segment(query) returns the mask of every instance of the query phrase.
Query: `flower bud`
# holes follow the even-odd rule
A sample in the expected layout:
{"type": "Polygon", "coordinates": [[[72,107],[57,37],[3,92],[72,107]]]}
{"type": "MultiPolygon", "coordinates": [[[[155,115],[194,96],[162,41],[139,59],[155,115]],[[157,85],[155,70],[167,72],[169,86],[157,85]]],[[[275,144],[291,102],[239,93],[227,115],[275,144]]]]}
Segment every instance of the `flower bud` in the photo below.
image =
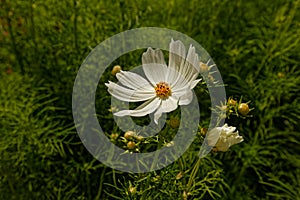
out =
{"type": "Polygon", "coordinates": [[[183,172],[179,172],[176,176],[176,178],[175,176],[176,180],[178,180],[182,178],[184,174],[183,172]]]}
{"type": "Polygon", "coordinates": [[[115,75],[122,70],[121,66],[119,65],[115,65],[112,70],[111,73],[113,75],[115,75]]]}
{"type": "Polygon", "coordinates": [[[171,118],[169,122],[170,127],[174,129],[179,127],[180,123],[180,121],[176,118],[171,118]]]}
{"type": "Polygon", "coordinates": [[[200,134],[203,136],[205,136],[208,130],[208,129],[204,127],[200,129],[200,134]]]}
{"type": "Polygon", "coordinates": [[[128,190],[131,194],[135,194],[136,192],[136,188],[131,186],[128,188],[128,190]]]}
{"type": "Polygon", "coordinates": [[[139,141],[141,141],[145,138],[143,136],[139,135],[137,137],[136,135],[136,139],[139,141]]]}
{"type": "Polygon", "coordinates": [[[112,133],[110,137],[112,138],[110,139],[116,140],[118,138],[119,134],[117,133],[112,133]]]}
{"type": "Polygon", "coordinates": [[[207,77],[210,82],[214,82],[215,81],[214,77],[210,74],[208,75],[207,76],[207,77]]]}
{"type": "Polygon", "coordinates": [[[205,64],[201,62],[200,63],[200,73],[203,73],[208,71],[209,69],[209,67],[205,64]]]}
{"type": "Polygon", "coordinates": [[[135,136],[135,132],[133,131],[127,131],[126,133],[125,131],[124,138],[129,139],[133,138],[135,136]]]}
{"type": "Polygon", "coordinates": [[[238,107],[238,111],[241,115],[246,116],[248,115],[246,114],[248,114],[250,110],[248,104],[244,103],[241,103],[238,107]]]}
{"type": "Polygon", "coordinates": [[[236,106],[236,103],[238,103],[234,100],[230,98],[229,99],[227,103],[229,106],[236,106]]]}
{"type": "Polygon", "coordinates": [[[127,144],[127,148],[131,150],[135,148],[136,146],[135,142],[131,141],[130,140],[127,144]]]}

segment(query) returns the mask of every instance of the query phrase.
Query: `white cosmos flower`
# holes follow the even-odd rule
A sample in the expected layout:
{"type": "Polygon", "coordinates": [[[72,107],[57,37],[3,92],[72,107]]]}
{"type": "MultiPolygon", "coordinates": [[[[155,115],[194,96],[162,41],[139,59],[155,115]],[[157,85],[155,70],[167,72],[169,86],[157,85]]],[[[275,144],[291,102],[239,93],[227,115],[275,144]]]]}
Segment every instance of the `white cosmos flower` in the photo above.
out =
{"type": "Polygon", "coordinates": [[[234,132],[236,129],[236,127],[228,126],[226,123],[224,126],[220,127],[216,127],[209,131],[207,137],[208,144],[209,146],[213,146],[215,147],[217,151],[224,151],[222,152],[228,151],[229,147],[233,145],[239,143],[243,141],[243,137],[238,134],[238,131],[234,132]]]}
{"type": "Polygon", "coordinates": [[[133,102],[146,101],[134,110],[123,110],[113,114],[117,116],[129,116],[140,117],[154,112],[154,120],[156,125],[163,112],[164,113],[170,112],[177,109],[178,105],[187,105],[192,101],[193,95],[192,90],[201,79],[195,79],[198,77],[200,69],[198,56],[195,51],[194,47],[190,45],[187,55],[184,44],[180,40],[174,42],[172,38],[169,48],[169,66],[166,65],[162,51],[159,49],[148,48],[146,52],[142,54],[142,66],[146,79],[139,75],[128,71],[121,71],[115,75],[122,86],[110,81],[106,85],[110,94],[121,101],[133,102]]]}

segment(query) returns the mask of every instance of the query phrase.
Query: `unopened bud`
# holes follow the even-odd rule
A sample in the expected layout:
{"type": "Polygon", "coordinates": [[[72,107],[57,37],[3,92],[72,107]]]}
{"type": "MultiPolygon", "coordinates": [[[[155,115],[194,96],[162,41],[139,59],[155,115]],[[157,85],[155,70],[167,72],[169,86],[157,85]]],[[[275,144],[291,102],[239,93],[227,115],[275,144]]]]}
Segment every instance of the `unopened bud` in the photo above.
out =
{"type": "Polygon", "coordinates": [[[230,98],[229,99],[227,103],[227,104],[231,106],[235,106],[237,102],[234,100],[230,98]]]}
{"type": "Polygon", "coordinates": [[[113,75],[115,75],[122,70],[121,66],[119,65],[115,65],[112,70],[111,73],[113,75]]]}
{"type": "Polygon", "coordinates": [[[128,190],[131,194],[135,194],[136,192],[136,188],[131,186],[131,187],[128,188],[128,190]]]}
{"type": "Polygon", "coordinates": [[[180,123],[180,121],[176,118],[171,118],[169,122],[170,127],[174,129],[179,127],[180,123]]]}
{"type": "Polygon", "coordinates": [[[175,176],[176,180],[178,180],[182,178],[184,173],[183,172],[179,172],[176,176],[176,178],[175,176]]]}
{"type": "Polygon", "coordinates": [[[200,63],[200,73],[203,73],[208,71],[209,69],[209,67],[205,64],[201,62],[200,63]]]}
{"type": "Polygon", "coordinates": [[[135,148],[136,146],[135,142],[131,141],[130,140],[127,144],[127,148],[131,150],[135,148]]]}
{"type": "Polygon", "coordinates": [[[208,130],[208,129],[203,127],[203,128],[200,129],[200,132],[202,136],[205,136],[208,130]]]}
{"type": "Polygon", "coordinates": [[[117,133],[112,133],[111,135],[111,139],[116,140],[118,138],[119,134],[117,133]]]}
{"type": "Polygon", "coordinates": [[[246,116],[249,112],[250,110],[248,104],[244,103],[241,103],[238,107],[238,111],[241,115],[246,116]]]}
{"type": "Polygon", "coordinates": [[[127,131],[126,133],[125,131],[124,138],[129,139],[130,139],[135,136],[135,132],[133,131],[127,131]]]}

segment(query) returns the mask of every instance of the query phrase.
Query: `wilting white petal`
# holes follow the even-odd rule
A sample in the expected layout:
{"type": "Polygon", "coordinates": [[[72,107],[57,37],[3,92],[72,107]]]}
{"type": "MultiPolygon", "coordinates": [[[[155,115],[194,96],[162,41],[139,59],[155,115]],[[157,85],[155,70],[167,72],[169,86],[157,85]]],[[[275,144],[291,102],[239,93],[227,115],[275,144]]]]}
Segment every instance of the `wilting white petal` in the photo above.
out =
{"type": "Polygon", "coordinates": [[[143,69],[145,74],[148,79],[152,84],[154,86],[158,83],[162,81],[165,81],[167,72],[167,68],[162,51],[159,49],[153,50],[152,48],[148,48],[148,49],[142,56],[142,61],[143,69]]]}
{"type": "Polygon", "coordinates": [[[162,101],[158,98],[154,98],[145,102],[134,110],[123,110],[115,113],[113,114],[120,117],[123,116],[132,116],[137,117],[144,116],[153,112],[160,106],[160,101],[162,101]]]}
{"type": "Polygon", "coordinates": [[[138,89],[140,90],[132,90],[121,86],[113,82],[109,81],[109,83],[104,84],[108,87],[108,91],[111,95],[120,100],[130,102],[137,102],[147,100],[154,97],[155,96],[155,92],[153,88],[147,88],[149,87],[138,89]]]}
{"type": "Polygon", "coordinates": [[[235,144],[239,143],[243,141],[243,137],[238,134],[238,131],[234,132],[236,128],[234,127],[229,126],[226,124],[222,127],[216,127],[209,131],[207,137],[208,145],[213,146],[215,146],[216,150],[219,151],[228,151],[231,146],[235,144]]]}
{"type": "Polygon", "coordinates": [[[134,73],[127,71],[120,71],[120,72],[116,74],[117,79],[118,79],[121,84],[128,87],[132,89],[147,88],[153,88],[148,81],[141,76],[135,73],[134,73]]]}
{"type": "Polygon", "coordinates": [[[215,146],[215,145],[218,141],[220,137],[222,131],[222,127],[216,127],[212,129],[207,133],[207,139],[206,137],[209,146],[215,146]]]}
{"type": "Polygon", "coordinates": [[[173,97],[169,97],[168,99],[164,100],[162,100],[160,105],[154,115],[154,121],[157,125],[158,123],[158,121],[162,114],[163,113],[171,112],[171,111],[175,110],[178,106],[178,99],[177,99],[173,97]]]}

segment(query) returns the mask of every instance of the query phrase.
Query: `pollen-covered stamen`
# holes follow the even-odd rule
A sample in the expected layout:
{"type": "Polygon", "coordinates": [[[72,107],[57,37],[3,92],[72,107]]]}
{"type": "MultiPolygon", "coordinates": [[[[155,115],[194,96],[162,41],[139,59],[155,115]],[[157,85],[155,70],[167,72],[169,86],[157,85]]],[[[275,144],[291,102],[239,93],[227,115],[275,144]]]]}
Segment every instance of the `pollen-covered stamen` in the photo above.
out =
{"type": "Polygon", "coordinates": [[[171,97],[172,92],[170,86],[169,87],[168,83],[162,82],[158,82],[160,83],[156,84],[155,91],[157,96],[161,98],[162,99],[167,99],[170,95],[171,97]]]}

